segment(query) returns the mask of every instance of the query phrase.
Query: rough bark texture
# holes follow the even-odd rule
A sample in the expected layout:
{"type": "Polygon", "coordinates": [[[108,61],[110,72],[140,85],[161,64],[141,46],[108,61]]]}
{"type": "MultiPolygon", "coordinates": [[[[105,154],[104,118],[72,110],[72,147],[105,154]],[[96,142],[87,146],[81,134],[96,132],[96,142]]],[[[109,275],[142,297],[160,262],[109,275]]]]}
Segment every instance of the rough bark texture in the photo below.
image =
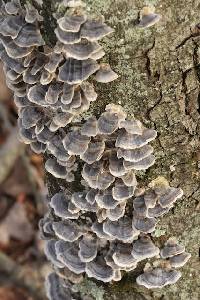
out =
{"type": "MultiPolygon", "coordinates": [[[[199,299],[199,273],[200,268],[199,257],[199,235],[198,228],[200,224],[199,210],[200,188],[200,177],[199,173],[200,161],[200,148],[199,139],[200,127],[199,123],[200,117],[200,111],[199,107],[200,97],[199,85],[200,79],[200,54],[199,50],[200,38],[194,31],[195,26],[199,21],[199,13],[200,7],[199,0],[190,0],[184,1],[176,0],[160,1],[154,0],[146,2],[139,0],[87,0],[86,2],[96,14],[103,14],[108,24],[115,28],[115,35],[104,40],[107,53],[105,60],[109,62],[113,68],[120,76],[118,80],[111,84],[105,85],[100,84],[96,85],[100,96],[89,112],[98,114],[104,109],[106,104],[111,103],[121,104],[130,115],[134,115],[148,126],[153,127],[158,131],[158,137],[154,145],[157,158],[156,164],[145,174],[140,174],[141,184],[149,183],[152,178],[162,174],[171,181],[171,185],[183,187],[185,196],[170,213],[161,219],[158,225],[156,235],[162,242],[171,236],[176,236],[186,247],[187,251],[191,253],[192,257],[187,265],[182,269],[183,277],[176,285],[157,290],[149,291],[139,287],[135,283],[135,274],[129,274],[119,283],[102,287],[106,290],[104,299],[166,299],[183,300],[190,299],[195,300],[199,299]],[[162,15],[162,20],[156,25],[148,29],[142,30],[135,26],[135,22],[138,18],[139,11],[146,3],[156,6],[156,11],[162,15]]],[[[47,175],[47,183],[49,187],[50,195],[59,190],[58,181],[47,175]]],[[[45,18],[49,18],[52,12],[50,0],[44,0],[45,18]]],[[[47,36],[52,33],[52,28],[46,31],[47,36]]],[[[48,27],[52,26],[47,21],[48,27]]]]}

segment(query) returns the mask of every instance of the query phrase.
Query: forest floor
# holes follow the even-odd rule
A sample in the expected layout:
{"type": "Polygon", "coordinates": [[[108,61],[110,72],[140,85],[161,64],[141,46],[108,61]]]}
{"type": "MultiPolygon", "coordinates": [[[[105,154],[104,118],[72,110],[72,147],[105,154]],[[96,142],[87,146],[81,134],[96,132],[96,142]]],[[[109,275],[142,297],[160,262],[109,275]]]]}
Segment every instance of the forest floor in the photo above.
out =
{"type": "Polygon", "coordinates": [[[19,142],[16,126],[17,126],[17,114],[12,95],[7,91],[0,77],[0,87],[1,93],[0,100],[0,300],[45,300],[44,284],[44,280],[50,269],[49,265],[45,258],[43,248],[43,241],[39,238],[38,221],[46,211],[45,202],[45,196],[46,192],[44,184],[43,164],[43,160],[41,156],[35,155],[30,151],[30,149],[19,142]]]}

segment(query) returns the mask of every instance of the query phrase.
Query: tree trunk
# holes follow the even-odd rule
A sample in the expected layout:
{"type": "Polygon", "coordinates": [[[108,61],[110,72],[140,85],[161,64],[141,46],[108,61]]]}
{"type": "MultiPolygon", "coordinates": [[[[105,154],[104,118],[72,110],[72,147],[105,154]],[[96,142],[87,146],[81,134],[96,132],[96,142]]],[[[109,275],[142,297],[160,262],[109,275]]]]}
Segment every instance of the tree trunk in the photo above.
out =
{"type": "MultiPolygon", "coordinates": [[[[115,29],[115,33],[104,40],[107,55],[105,59],[119,75],[119,79],[108,85],[95,84],[99,97],[90,109],[90,113],[98,114],[104,110],[106,104],[110,103],[121,104],[129,115],[134,115],[146,125],[155,128],[158,132],[158,137],[154,143],[157,160],[155,165],[148,171],[140,176],[140,184],[144,185],[159,175],[165,176],[170,182],[172,186],[180,186],[184,191],[184,197],[171,212],[161,219],[157,227],[156,236],[163,240],[175,235],[186,247],[187,251],[191,253],[192,257],[186,266],[182,269],[183,274],[182,278],[176,285],[157,290],[149,291],[135,285],[135,273],[125,276],[120,283],[112,285],[103,285],[105,292],[105,299],[160,299],[194,299],[199,299],[198,293],[199,279],[198,272],[200,267],[198,253],[198,244],[200,219],[198,215],[200,194],[199,173],[200,148],[199,139],[200,128],[198,122],[200,118],[199,102],[199,83],[200,79],[199,66],[199,40],[200,29],[196,25],[199,20],[199,13],[200,5],[198,0],[179,1],[175,0],[162,1],[156,0],[149,0],[148,3],[156,7],[156,12],[162,15],[161,21],[151,28],[141,29],[135,25],[140,11],[145,3],[140,0],[85,0],[93,13],[104,15],[107,23],[115,29]]],[[[50,44],[54,42],[52,23],[52,14],[54,10],[54,2],[49,0],[43,0],[43,13],[45,20],[45,37],[50,44]]],[[[59,190],[59,184],[64,185],[63,181],[56,180],[51,176],[47,174],[47,184],[49,188],[49,197],[59,190]]]]}

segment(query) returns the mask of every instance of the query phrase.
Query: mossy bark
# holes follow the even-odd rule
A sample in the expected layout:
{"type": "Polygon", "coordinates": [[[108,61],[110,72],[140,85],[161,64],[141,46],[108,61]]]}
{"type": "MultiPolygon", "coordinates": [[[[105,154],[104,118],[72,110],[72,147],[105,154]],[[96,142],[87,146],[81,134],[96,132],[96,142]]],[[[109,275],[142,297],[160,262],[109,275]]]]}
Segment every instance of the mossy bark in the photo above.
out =
{"type": "MultiPolygon", "coordinates": [[[[199,278],[200,274],[199,249],[200,236],[198,231],[200,227],[199,209],[200,189],[200,175],[199,171],[200,163],[200,145],[199,141],[200,127],[199,123],[200,117],[200,94],[199,90],[200,74],[200,54],[199,50],[200,38],[196,25],[199,21],[200,4],[198,0],[189,0],[185,1],[175,0],[164,1],[160,0],[152,0],[147,2],[140,0],[89,0],[85,1],[91,9],[90,12],[104,15],[108,24],[115,28],[115,33],[111,37],[105,38],[103,43],[107,53],[105,59],[119,75],[119,79],[111,84],[96,84],[99,96],[89,112],[97,115],[104,110],[106,104],[111,103],[121,104],[130,115],[134,115],[148,126],[153,127],[158,131],[158,137],[154,144],[157,162],[149,171],[139,176],[141,185],[149,182],[158,175],[162,175],[169,179],[172,185],[182,187],[184,191],[184,197],[167,216],[160,219],[156,233],[160,240],[164,241],[171,236],[176,236],[186,247],[187,251],[192,254],[192,258],[182,270],[183,275],[181,280],[176,285],[157,290],[149,291],[139,287],[135,283],[135,273],[124,277],[121,282],[113,285],[104,286],[105,292],[105,299],[166,299],[183,300],[190,299],[195,300],[199,299],[200,289],[199,278]],[[157,13],[162,15],[161,21],[153,27],[146,29],[140,29],[135,25],[138,19],[139,12],[145,4],[155,5],[157,13]]],[[[47,182],[51,194],[59,189],[59,182],[47,175],[47,182]]],[[[44,0],[45,17],[52,14],[50,0],[44,0]]],[[[46,23],[46,34],[51,36],[52,30],[51,24],[46,23]]]]}

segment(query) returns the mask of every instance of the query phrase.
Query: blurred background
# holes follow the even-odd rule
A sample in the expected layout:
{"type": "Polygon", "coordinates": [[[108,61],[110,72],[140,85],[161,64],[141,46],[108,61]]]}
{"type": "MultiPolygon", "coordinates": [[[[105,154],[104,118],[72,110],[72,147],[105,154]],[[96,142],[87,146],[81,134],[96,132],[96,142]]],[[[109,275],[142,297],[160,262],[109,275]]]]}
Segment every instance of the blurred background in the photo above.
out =
{"type": "Polygon", "coordinates": [[[46,210],[45,203],[45,198],[46,192],[44,184],[43,163],[42,156],[36,155],[31,151],[29,147],[21,143],[18,138],[17,121],[17,110],[13,100],[13,96],[6,86],[2,65],[0,63],[0,300],[46,300],[44,292],[44,279],[49,271],[49,266],[45,258],[43,250],[43,242],[40,238],[38,228],[38,221],[44,214],[46,210]]]}

